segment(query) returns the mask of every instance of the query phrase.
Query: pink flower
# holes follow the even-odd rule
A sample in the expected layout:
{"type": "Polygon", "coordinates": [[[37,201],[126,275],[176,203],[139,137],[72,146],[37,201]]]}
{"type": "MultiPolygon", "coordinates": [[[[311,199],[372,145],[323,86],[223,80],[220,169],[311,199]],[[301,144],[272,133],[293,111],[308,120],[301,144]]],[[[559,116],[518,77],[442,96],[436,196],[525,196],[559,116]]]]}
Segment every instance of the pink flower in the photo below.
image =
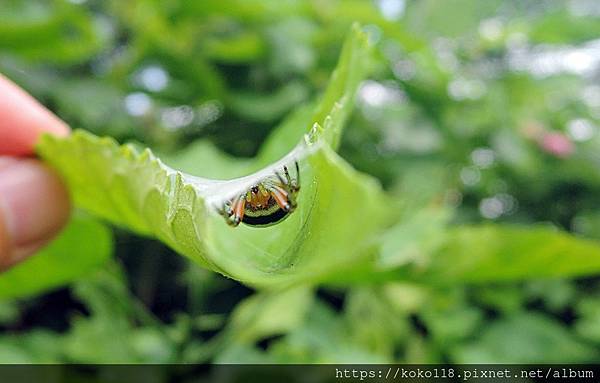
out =
{"type": "Polygon", "coordinates": [[[568,137],[561,133],[555,132],[550,132],[548,133],[544,133],[540,138],[538,142],[541,148],[545,151],[557,157],[561,158],[565,158],[571,155],[574,151],[575,147],[568,137]]]}

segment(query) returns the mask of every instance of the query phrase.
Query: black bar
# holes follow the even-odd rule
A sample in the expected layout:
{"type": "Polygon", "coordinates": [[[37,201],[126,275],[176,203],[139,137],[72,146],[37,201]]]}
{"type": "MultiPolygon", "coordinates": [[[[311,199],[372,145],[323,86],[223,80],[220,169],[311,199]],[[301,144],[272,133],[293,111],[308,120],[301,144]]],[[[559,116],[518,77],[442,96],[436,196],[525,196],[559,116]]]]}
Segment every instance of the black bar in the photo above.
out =
{"type": "Polygon", "coordinates": [[[540,365],[490,364],[450,365],[438,364],[418,365],[406,364],[334,365],[330,364],[314,365],[187,365],[183,364],[163,365],[73,365],[0,365],[0,382],[4,382],[109,383],[158,383],[185,382],[250,383],[257,382],[310,383],[314,382],[335,383],[358,382],[422,382],[437,381],[460,382],[513,382],[561,380],[562,381],[600,381],[600,364],[566,364],[556,365],[544,364],[540,365]]]}

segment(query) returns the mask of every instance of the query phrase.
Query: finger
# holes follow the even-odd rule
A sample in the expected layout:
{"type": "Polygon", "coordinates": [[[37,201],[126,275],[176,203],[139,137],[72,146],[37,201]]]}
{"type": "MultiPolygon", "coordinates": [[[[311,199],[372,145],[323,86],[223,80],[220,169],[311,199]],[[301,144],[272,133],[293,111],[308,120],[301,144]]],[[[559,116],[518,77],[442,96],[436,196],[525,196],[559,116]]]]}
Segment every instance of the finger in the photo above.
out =
{"type": "Polygon", "coordinates": [[[0,157],[0,269],[5,268],[26,257],[35,251],[54,236],[68,220],[70,208],[69,199],[65,188],[55,173],[40,162],[32,159],[18,159],[6,157],[0,157]]]}
{"type": "Polygon", "coordinates": [[[45,246],[52,239],[48,238],[50,239],[45,239],[38,242],[23,246],[19,246],[11,250],[9,257],[6,257],[4,261],[0,260],[0,273],[6,270],[22,261],[26,259],[31,255],[35,253],[45,246]]]}
{"type": "Polygon", "coordinates": [[[45,132],[63,136],[69,134],[69,129],[67,125],[38,102],[31,96],[6,78],[0,75],[0,154],[13,155],[27,155],[31,154],[40,135],[45,132]]]}

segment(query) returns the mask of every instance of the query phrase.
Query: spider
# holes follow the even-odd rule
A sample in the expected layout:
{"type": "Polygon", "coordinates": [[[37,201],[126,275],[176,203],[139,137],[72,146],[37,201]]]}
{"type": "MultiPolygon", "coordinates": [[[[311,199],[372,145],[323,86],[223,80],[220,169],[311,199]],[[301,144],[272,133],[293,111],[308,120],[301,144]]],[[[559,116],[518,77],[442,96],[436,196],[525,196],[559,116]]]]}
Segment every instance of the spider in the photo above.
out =
{"type": "Polygon", "coordinates": [[[281,176],[278,172],[274,172],[276,177],[268,177],[253,186],[246,192],[238,195],[228,201],[219,209],[219,213],[225,217],[227,224],[233,227],[237,227],[242,222],[250,226],[261,227],[265,227],[273,225],[285,219],[294,211],[297,206],[296,198],[300,187],[300,179],[299,166],[297,161],[295,161],[296,175],[296,180],[290,176],[287,166],[283,167],[285,178],[281,176]]]}

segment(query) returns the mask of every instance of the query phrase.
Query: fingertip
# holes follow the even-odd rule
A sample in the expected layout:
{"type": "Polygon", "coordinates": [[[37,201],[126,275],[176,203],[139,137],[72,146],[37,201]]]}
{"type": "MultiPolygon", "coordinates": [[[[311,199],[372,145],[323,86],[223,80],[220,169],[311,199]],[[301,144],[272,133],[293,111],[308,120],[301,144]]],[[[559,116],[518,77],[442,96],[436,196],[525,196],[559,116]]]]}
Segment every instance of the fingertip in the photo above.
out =
{"type": "Polygon", "coordinates": [[[70,206],[69,197],[65,187],[57,175],[53,171],[37,160],[27,159],[13,161],[9,160],[0,161],[0,265],[9,265],[33,253],[42,244],[54,237],[68,221],[70,213],[70,206]]]}
{"type": "Polygon", "coordinates": [[[42,134],[47,132],[59,136],[66,136],[71,132],[67,124],[52,113],[31,96],[8,79],[0,74],[0,153],[8,155],[28,155],[32,153],[37,142],[42,134]]]}

